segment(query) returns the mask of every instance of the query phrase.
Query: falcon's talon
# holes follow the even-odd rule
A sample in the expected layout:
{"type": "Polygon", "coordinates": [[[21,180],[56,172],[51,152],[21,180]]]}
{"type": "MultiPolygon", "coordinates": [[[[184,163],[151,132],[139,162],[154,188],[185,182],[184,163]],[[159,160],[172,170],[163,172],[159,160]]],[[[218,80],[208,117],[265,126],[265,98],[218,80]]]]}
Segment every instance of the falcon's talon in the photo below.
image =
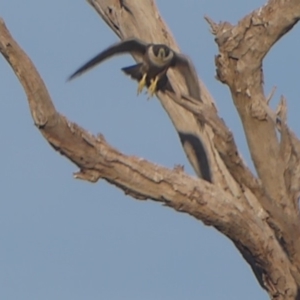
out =
{"type": "Polygon", "coordinates": [[[142,78],[139,82],[137,91],[137,95],[139,95],[143,90],[143,89],[146,85],[146,80],[147,74],[145,73],[142,78]]]}
{"type": "Polygon", "coordinates": [[[156,92],[158,80],[159,80],[159,76],[156,76],[154,80],[152,79],[151,78],[151,83],[148,89],[148,94],[149,92],[150,97],[153,97],[156,92]]]}

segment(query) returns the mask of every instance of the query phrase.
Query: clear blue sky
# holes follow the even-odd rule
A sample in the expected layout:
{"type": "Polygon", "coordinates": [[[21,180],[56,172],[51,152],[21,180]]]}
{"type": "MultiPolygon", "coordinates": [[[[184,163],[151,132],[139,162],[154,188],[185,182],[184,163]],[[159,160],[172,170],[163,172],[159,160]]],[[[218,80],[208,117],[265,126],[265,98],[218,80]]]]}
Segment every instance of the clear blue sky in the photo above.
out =
{"type": "MultiPolygon", "coordinates": [[[[190,217],[149,201],[136,201],[102,180],[94,184],[73,179],[72,173],[78,171],[74,165],[51,148],[34,126],[22,88],[6,61],[0,56],[0,138],[1,142],[0,207],[0,298],[8,300],[20,299],[43,300],[64,299],[156,300],[203,299],[209,300],[232,299],[268,299],[267,295],[258,285],[249,267],[229,240],[213,229],[190,217]]],[[[32,59],[44,80],[59,111],[93,133],[102,133],[111,144],[127,154],[133,154],[171,168],[176,164],[184,164],[187,172],[193,174],[182,150],[177,136],[167,116],[156,99],[147,102],[145,96],[136,97],[136,84],[121,73],[120,68],[132,64],[132,57],[125,56],[109,61],[85,75],[70,83],[65,82],[68,75],[89,58],[118,39],[85,1],[36,1],[10,1],[0,2],[0,12],[12,34],[32,59]]],[[[183,52],[191,57],[199,74],[216,100],[220,113],[234,133],[242,154],[251,165],[240,122],[231,100],[227,87],[215,80],[214,56],[218,51],[203,16],[207,14],[215,20],[235,22],[247,13],[263,4],[263,0],[248,1],[198,0],[172,1],[172,11],[168,6],[169,0],[158,0],[157,5],[183,52]]],[[[265,61],[266,94],[276,84],[278,88],[273,106],[281,94],[285,94],[289,104],[289,123],[299,136],[299,55],[300,49],[299,28],[296,28],[277,44],[265,61]]]]}

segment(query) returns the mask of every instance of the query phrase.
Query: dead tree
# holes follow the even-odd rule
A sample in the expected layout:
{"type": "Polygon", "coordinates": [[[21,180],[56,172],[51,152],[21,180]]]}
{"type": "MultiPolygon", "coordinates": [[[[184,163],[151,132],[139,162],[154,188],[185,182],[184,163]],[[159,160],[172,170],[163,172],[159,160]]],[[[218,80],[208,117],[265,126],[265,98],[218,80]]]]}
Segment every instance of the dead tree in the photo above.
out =
{"type": "MultiPolygon", "coordinates": [[[[250,152],[258,177],[251,172],[239,154],[232,134],[219,116],[211,96],[201,81],[201,103],[187,97],[183,78],[173,70],[168,73],[171,83],[180,92],[181,98],[168,93],[159,92],[158,97],[163,107],[167,112],[178,133],[185,131],[204,142],[212,178],[211,183],[201,178],[197,179],[187,175],[181,168],[168,169],[139,158],[125,155],[108,144],[102,136],[94,136],[56,111],[45,85],[29,58],[13,39],[2,20],[0,26],[0,51],[15,72],[27,95],[32,117],[36,126],[52,147],[77,165],[80,170],[74,177],[94,182],[102,178],[136,199],[149,199],[160,202],[180,212],[185,212],[206,224],[214,227],[231,239],[252,269],[259,283],[268,293],[271,299],[300,299],[300,228],[298,203],[300,186],[300,142],[287,125],[287,101],[282,97],[276,112],[269,107],[270,97],[264,95],[262,62],[271,47],[298,22],[300,15],[300,2],[296,0],[269,0],[264,6],[246,16],[235,26],[226,22],[217,24],[206,17],[220,52],[215,58],[217,70],[217,79],[228,86],[243,126],[250,152]]],[[[89,0],[89,2],[113,31],[122,39],[134,36],[150,42],[164,43],[178,51],[177,45],[166,25],[160,16],[153,0],[137,1],[89,0]]],[[[183,143],[184,150],[196,173],[200,175],[194,152],[188,144],[183,143]]]]}

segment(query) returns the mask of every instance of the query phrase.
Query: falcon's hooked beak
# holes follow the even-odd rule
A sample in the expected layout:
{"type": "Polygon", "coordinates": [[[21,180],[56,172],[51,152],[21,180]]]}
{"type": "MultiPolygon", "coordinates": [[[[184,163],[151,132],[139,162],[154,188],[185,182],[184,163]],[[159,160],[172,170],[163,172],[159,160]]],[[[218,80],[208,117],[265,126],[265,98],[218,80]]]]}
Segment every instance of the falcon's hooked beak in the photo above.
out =
{"type": "Polygon", "coordinates": [[[166,55],[165,50],[164,48],[160,48],[158,54],[158,58],[163,59],[164,59],[166,55]]]}

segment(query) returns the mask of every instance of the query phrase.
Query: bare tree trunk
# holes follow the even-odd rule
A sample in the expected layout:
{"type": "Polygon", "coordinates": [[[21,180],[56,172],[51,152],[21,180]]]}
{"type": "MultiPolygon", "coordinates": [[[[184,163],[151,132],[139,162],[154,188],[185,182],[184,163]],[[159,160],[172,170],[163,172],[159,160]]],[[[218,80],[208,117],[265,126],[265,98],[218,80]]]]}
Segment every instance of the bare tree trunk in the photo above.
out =
{"type": "MultiPolygon", "coordinates": [[[[168,72],[171,83],[182,96],[176,97],[170,93],[158,93],[159,100],[169,116],[179,135],[188,134],[202,141],[209,167],[210,177],[203,176],[203,162],[191,147],[183,140],[183,147],[193,167],[200,178],[196,179],[187,175],[179,168],[170,170],[139,158],[127,156],[110,146],[102,136],[94,136],[57,112],[42,80],[29,58],[13,39],[1,20],[0,27],[0,51],[12,67],[24,88],[35,124],[53,148],[74,162],[81,169],[74,177],[95,182],[102,178],[122,189],[136,199],[149,199],[162,202],[180,212],[184,212],[216,228],[231,239],[251,267],[260,285],[268,292],[271,299],[300,299],[300,230],[298,201],[300,186],[300,142],[286,124],[286,100],[282,98],[277,113],[272,111],[264,94],[262,61],[272,46],[297,23],[300,17],[300,2],[295,0],[270,0],[267,4],[243,18],[236,26],[226,23],[216,24],[206,17],[216,38],[220,53],[216,58],[217,74],[219,80],[229,86],[233,100],[241,119],[258,178],[253,175],[239,154],[232,134],[218,115],[212,98],[201,81],[201,102],[188,98],[183,78],[173,70],[168,72]],[[277,130],[280,134],[280,141],[277,137],[277,130]]],[[[153,0],[136,1],[88,0],[103,19],[121,39],[135,36],[148,42],[163,43],[178,51],[177,46],[170,32],[161,18],[153,0]]]]}

